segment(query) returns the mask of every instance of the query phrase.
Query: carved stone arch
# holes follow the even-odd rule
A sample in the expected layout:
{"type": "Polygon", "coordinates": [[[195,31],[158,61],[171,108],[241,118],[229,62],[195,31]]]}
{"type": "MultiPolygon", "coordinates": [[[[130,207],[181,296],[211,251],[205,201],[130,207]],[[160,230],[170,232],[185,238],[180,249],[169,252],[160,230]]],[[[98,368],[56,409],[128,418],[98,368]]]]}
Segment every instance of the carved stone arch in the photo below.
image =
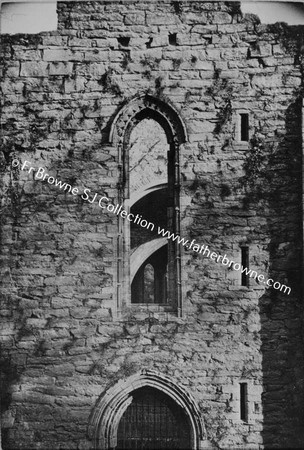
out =
{"type": "Polygon", "coordinates": [[[162,190],[167,188],[167,183],[165,182],[161,184],[156,184],[155,180],[153,180],[153,181],[145,186],[145,189],[139,190],[137,191],[132,195],[127,203],[127,206],[131,207],[132,206],[138,201],[147,195],[152,193],[153,192],[162,190]]]}
{"type": "Polygon", "coordinates": [[[193,397],[170,378],[151,370],[142,370],[141,372],[119,382],[113,386],[102,395],[97,402],[91,414],[88,429],[89,438],[93,441],[95,450],[107,450],[115,448],[117,444],[117,432],[119,424],[123,414],[132,402],[132,392],[140,388],[147,387],[151,387],[160,391],[169,397],[180,406],[186,415],[190,425],[191,435],[192,450],[198,450],[202,448],[202,441],[206,439],[206,434],[205,427],[198,408],[193,397]]]}
{"type": "Polygon", "coordinates": [[[176,143],[181,144],[187,141],[188,137],[185,125],[176,109],[170,104],[152,96],[145,94],[146,95],[137,96],[120,109],[113,121],[112,124],[109,135],[109,142],[120,147],[122,146],[131,128],[145,117],[149,116],[159,122],[163,127],[167,135],[168,143],[171,143],[173,139],[176,143]],[[130,128],[130,122],[132,122],[132,126],[130,128]]]}
{"type": "Polygon", "coordinates": [[[131,254],[130,262],[131,270],[130,277],[131,283],[135,275],[138,270],[145,261],[155,252],[167,244],[167,238],[158,238],[145,243],[140,246],[131,254]]]}

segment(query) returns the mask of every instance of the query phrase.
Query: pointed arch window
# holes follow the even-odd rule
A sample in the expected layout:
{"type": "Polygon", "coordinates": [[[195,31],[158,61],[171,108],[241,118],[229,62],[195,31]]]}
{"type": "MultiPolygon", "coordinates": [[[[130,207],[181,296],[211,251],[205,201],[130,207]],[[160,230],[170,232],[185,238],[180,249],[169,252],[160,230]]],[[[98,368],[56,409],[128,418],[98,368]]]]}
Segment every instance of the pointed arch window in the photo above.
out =
{"type": "MultiPolygon", "coordinates": [[[[174,194],[175,185],[174,158],[172,154],[174,148],[170,148],[165,131],[155,118],[149,117],[148,112],[146,117],[142,118],[133,128],[130,133],[124,167],[128,167],[129,172],[125,174],[125,196],[130,198],[131,204],[130,210],[134,217],[140,218],[140,222],[131,222],[129,232],[125,230],[125,235],[129,235],[130,252],[142,249],[143,253],[145,244],[158,238],[158,229],[162,229],[174,232],[176,228],[174,218],[175,207],[177,199],[174,194]],[[142,226],[144,220],[154,226],[149,228],[142,226]],[[132,199],[141,193],[141,198],[133,203],[132,199]]],[[[173,242],[169,241],[167,245],[156,251],[152,255],[148,254],[131,282],[131,304],[154,304],[170,306],[173,308],[176,296],[176,250],[173,242]],[[171,277],[168,279],[168,266],[171,277]]]]}
{"type": "Polygon", "coordinates": [[[117,309],[134,304],[159,304],[181,315],[181,272],[180,249],[175,241],[167,240],[167,244],[151,253],[150,248],[159,238],[161,228],[172,233],[180,234],[180,211],[179,207],[180,187],[179,160],[179,144],[185,141],[185,130],[175,110],[170,106],[149,96],[144,96],[125,108],[125,114],[121,113],[115,124],[116,130],[123,128],[116,134],[120,157],[120,165],[119,200],[135,219],[131,223],[118,217],[117,276],[117,309]],[[134,270],[132,259],[135,254],[141,254],[141,264],[134,270]],[[154,226],[146,227],[147,222],[154,226]]]}

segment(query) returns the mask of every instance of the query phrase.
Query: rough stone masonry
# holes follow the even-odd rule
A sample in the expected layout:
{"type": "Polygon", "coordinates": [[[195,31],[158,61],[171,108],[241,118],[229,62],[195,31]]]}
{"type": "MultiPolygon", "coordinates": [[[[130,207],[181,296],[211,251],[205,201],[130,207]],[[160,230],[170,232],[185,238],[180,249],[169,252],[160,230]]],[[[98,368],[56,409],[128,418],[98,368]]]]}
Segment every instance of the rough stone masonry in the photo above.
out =
{"type": "Polygon", "coordinates": [[[58,30],[34,35],[1,35],[2,80],[1,227],[1,424],[3,449],[109,449],[121,446],[119,424],[133,398],[132,393],[148,388],[181,407],[190,449],[231,449],[300,448],[303,443],[302,227],[302,165],[303,27],[261,24],[256,16],[242,14],[239,3],[190,1],[93,1],[85,2],[58,2],[58,30]],[[190,250],[163,241],[81,197],[85,188],[137,212],[151,221],[241,263],[244,256],[251,268],[291,288],[291,295],[244,278],[238,273],[190,250]],[[79,189],[79,195],[72,195],[19,169],[25,159],[35,168],[44,167],[48,174],[79,189]],[[19,167],[12,167],[13,158],[21,162],[19,167]]]}

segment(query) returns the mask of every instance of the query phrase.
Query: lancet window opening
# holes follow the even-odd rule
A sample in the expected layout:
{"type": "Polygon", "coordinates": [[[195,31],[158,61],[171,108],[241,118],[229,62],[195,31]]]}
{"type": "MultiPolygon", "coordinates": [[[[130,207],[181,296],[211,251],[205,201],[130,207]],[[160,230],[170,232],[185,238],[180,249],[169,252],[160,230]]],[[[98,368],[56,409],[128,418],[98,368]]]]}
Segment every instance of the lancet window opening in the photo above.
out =
{"type": "MultiPolygon", "coordinates": [[[[159,228],[163,228],[171,232],[180,234],[180,187],[179,146],[185,139],[184,129],[178,122],[178,114],[167,105],[161,102],[156,106],[156,100],[145,97],[142,107],[138,106],[137,111],[132,110],[122,125],[124,130],[119,132],[120,164],[121,172],[118,197],[126,209],[155,226],[151,234],[151,229],[139,229],[138,223],[125,221],[119,216],[117,255],[117,308],[121,309],[125,305],[133,303],[156,303],[170,306],[178,315],[182,315],[181,290],[181,261],[180,248],[175,242],[168,240],[167,246],[161,250],[167,253],[161,268],[157,261],[152,264],[154,272],[154,295],[145,296],[145,267],[151,262],[151,258],[157,259],[157,253],[148,256],[133,278],[133,285],[131,289],[130,269],[130,261],[132,253],[136,250],[136,245],[142,245],[153,239],[160,238],[157,234],[159,228]],[[161,156],[158,150],[151,149],[152,159],[148,160],[154,165],[156,159],[162,160],[166,159],[166,178],[162,172],[159,179],[155,176],[153,180],[148,179],[147,188],[141,180],[136,187],[131,183],[132,177],[131,173],[134,168],[134,159],[132,155],[132,134],[136,128],[145,122],[156,123],[166,139],[166,149],[161,156]],[[162,212],[158,215],[153,205],[153,201],[162,212]],[[135,204],[133,200],[133,193],[136,198],[135,204]],[[141,195],[137,195],[141,189],[141,195]]],[[[152,171],[156,175],[156,167],[152,171]]]]}

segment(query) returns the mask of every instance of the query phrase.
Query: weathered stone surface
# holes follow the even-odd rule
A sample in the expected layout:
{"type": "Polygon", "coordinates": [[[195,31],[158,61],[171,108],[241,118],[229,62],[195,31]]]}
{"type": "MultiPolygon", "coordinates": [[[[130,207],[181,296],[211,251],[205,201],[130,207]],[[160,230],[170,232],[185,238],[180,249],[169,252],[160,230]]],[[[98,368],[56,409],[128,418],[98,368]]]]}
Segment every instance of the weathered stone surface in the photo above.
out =
{"type": "Polygon", "coordinates": [[[49,68],[49,75],[72,75],[73,65],[72,63],[50,63],[49,68]]]}
{"type": "Polygon", "coordinates": [[[35,62],[29,61],[27,62],[22,62],[21,65],[20,75],[24,77],[44,77],[48,75],[48,70],[47,72],[48,64],[45,62],[39,61],[35,62]]]}
{"type": "Polygon", "coordinates": [[[240,17],[229,2],[58,2],[58,31],[39,35],[2,36],[2,147],[0,188],[1,192],[1,262],[2,293],[0,308],[1,379],[5,401],[2,406],[3,448],[88,449],[94,445],[87,433],[89,418],[99,397],[112,385],[119,391],[128,377],[148,369],[169,377],[175,386],[192,395],[207,430],[208,440],[202,440],[202,448],[222,447],[226,449],[299,448],[303,441],[301,415],[303,357],[301,335],[302,322],[301,291],[301,143],[302,135],[299,99],[303,76],[299,53],[302,29],[296,32],[284,25],[270,27],[253,23],[248,17],[240,17]],[[103,208],[108,201],[97,202],[104,196],[114,205],[122,202],[120,186],[128,170],[121,152],[126,125],[134,140],[130,149],[131,192],[157,186],[158,199],[150,202],[146,212],[160,211],[156,217],[159,225],[167,214],[161,210],[161,188],[167,181],[167,153],[173,143],[167,141],[171,131],[162,127],[171,105],[187,134],[174,170],[180,170],[180,235],[240,264],[243,246],[249,246],[249,266],[258,273],[292,288],[290,295],[250,278],[249,287],[242,285],[241,273],[208,258],[208,254],[181,246],[182,318],[171,305],[131,304],[127,293],[118,305],[117,292],[124,287],[117,282],[118,274],[130,272],[127,253],[119,260],[119,245],[129,246],[117,215],[103,208]],[[244,382],[248,382],[248,424],[240,419],[240,386],[244,382]],[[134,124],[142,115],[138,99],[145,94],[157,100],[149,106],[149,118],[136,128],[134,124]],[[65,189],[34,177],[40,167],[55,179],[71,186],[65,189]],[[249,113],[248,139],[240,139],[241,114],[249,113]],[[10,167],[11,160],[29,161],[25,170],[10,167]],[[156,128],[148,124],[152,117],[160,120],[156,128]],[[153,151],[144,144],[154,137],[153,151]],[[168,107],[158,110],[163,101],[168,107]],[[82,198],[86,188],[89,198],[82,198]]]}
{"type": "Polygon", "coordinates": [[[135,12],[133,13],[129,13],[125,15],[124,21],[126,25],[136,25],[145,24],[145,13],[143,12],[135,12]]]}

